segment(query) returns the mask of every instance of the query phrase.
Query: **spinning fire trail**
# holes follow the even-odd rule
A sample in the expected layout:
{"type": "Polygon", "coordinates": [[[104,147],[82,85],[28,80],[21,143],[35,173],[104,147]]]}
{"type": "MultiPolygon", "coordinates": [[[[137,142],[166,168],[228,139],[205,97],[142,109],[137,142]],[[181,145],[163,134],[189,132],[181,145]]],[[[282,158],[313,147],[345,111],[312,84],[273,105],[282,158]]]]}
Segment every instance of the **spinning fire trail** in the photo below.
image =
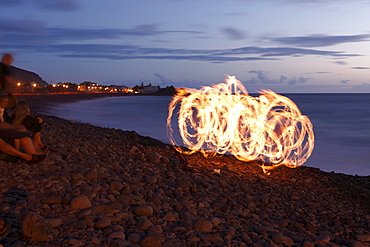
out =
{"type": "MultiPolygon", "coordinates": [[[[178,129],[184,145],[190,149],[189,154],[200,151],[206,156],[211,153],[230,153],[242,161],[261,160],[273,165],[261,167],[266,171],[282,164],[293,168],[302,165],[310,156],[314,147],[314,138],[313,127],[308,117],[302,115],[295,103],[288,98],[270,91],[263,91],[259,97],[251,97],[241,82],[233,76],[229,76],[225,83],[217,84],[211,87],[204,87],[199,90],[193,89],[187,89],[187,94],[175,96],[169,106],[169,112],[167,120],[167,128],[169,139],[174,146],[180,146],[175,140],[172,125],[172,119],[176,117],[175,110],[179,108],[177,119],[178,129]]],[[[183,152],[180,147],[178,151],[183,152]]]]}

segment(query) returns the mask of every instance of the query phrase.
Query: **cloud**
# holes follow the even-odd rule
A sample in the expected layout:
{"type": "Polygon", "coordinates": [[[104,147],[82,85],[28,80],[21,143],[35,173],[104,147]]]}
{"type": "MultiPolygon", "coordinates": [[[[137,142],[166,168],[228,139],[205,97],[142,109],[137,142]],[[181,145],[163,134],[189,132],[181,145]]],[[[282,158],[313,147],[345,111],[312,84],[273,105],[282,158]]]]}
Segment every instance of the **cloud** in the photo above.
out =
{"type": "Polygon", "coordinates": [[[44,29],[44,23],[40,21],[32,20],[28,19],[20,20],[11,20],[3,18],[0,17],[0,34],[3,33],[22,33],[26,34],[41,33],[44,29]]]}
{"type": "Polygon", "coordinates": [[[0,2],[0,6],[11,7],[17,7],[30,3],[38,8],[50,10],[61,11],[72,11],[80,9],[80,7],[76,0],[54,0],[50,1],[40,0],[1,0],[0,2]]]}
{"type": "Polygon", "coordinates": [[[340,83],[344,84],[348,84],[349,80],[341,80],[340,83]]]}
{"type": "Polygon", "coordinates": [[[225,28],[221,28],[221,31],[229,37],[229,39],[234,40],[240,40],[244,39],[244,35],[245,36],[243,32],[235,28],[231,27],[223,27],[225,28]]]}
{"type": "Polygon", "coordinates": [[[24,2],[24,0],[1,0],[0,2],[0,6],[10,7],[17,6],[18,6],[24,2]]]}
{"type": "Polygon", "coordinates": [[[364,83],[361,85],[353,86],[353,89],[358,92],[362,93],[365,92],[369,92],[370,90],[370,83],[364,83]]]}
{"type": "Polygon", "coordinates": [[[54,0],[50,1],[40,0],[33,0],[38,7],[45,9],[53,10],[68,11],[72,11],[80,9],[79,4],[78,6],[77,1],[73,0],[54,0]]]}
{"type": "Polygon", "coordinates": [[[299,77],[295,77],[289,78],[285,76],[281,76],[277,79],[269,79],[269,78],[266,71],[258,70],[253,70],[248,72],[251,73],[258,75],[257,76],[252,78],[244,83],[251,84],[268,84],[272,85],[281,84],[291,85],[300,84],[307,82],[310,78],[299,77]]]}
{"type": "Polygon", "coordinates": [[[354,69],[365,70],[370,69],[370,67],[353,67],[350,69],[354,69]]]}
{"type": "Polygon", "coordinates": [[[370,35],[370,34],[361,34],[359,35],[344,35],[340,36],[320,35],[299,36],[293,37],[286,37],[274,38],[270,39],[271,41],[279,43],[279,44],[296,46],[301,47],[317,47],[330,46],[345,43],[358,42],[369,41],[370,35]]]}
{"type": "MultiPolygon", "coordinates": [[[[357,54],[350,54],[342,52],[332,51],[317,50],[313,49],[297,48],[281,47],[263,48],[254,46],[250,46],[248,47],[244,47],[233,49],[225,50],[224,52],[228,54],[232,54],[236,55],[241,54],[261,54],[261,56],[293,56],[314,55],[318,55],[338,57],[357,56],[361,56],[357,54]]],[[[222,54],[221,52],[220,55],[222,54]]]]}
{"type": "Polygon", "coordinates": [[[155,77],[159,79],[162,85],[172,85],[173,83],[174,82],[170,79],[169,79],[162,75],[157,73],[153,74],[155,77]]]}
{"type": "Polygon", "coordinates": [[[303,74],[328,74],[332,72],[319,71],[317,72],[308,72],[303,74]]]}
{"type": "Polygon", "coordinates": [[[33,41],[36,43],[48,41],[62,42],[63,41],[88,40],[101,39],[105,39],[109,40],[122,38],[135,37],[153,36],[171,33],[175,34],[182,33],[199,34],[199,31],[179,30],[160,30],[159,25],[154,24],[144,25],[140,25],[125,29],[105,28],[81,28],[45,27],[43,22],[32,20],[20,20],[6,19],[0,17],[0,33],[6,33],[8,37],[2,41],[11,40],[11,43],[23,43],[26,41],[33,41]],[[38,33],[32,37],[31,33],[38,33]],[[15,33],[19,32],[19,34],[15,33]]]}
{"type": "MultiPolygon", "coordinates": [[[[115,28],[76,28],[54,27],[45,27],[43,22],[31,20],[11,20],[2,18],[0,21],[0,47],[5,50],[11,50],[19,53],[30,52],[50,54],[62,57],[89,58],[116,60],[143,59],[204,61],[215,63],[220,63],[240,61],[279,60],[283,57],[290,56],[325,56],[335,58],[340,58],[356,56],[361,56],[358,54],[352,54],[339,51],[333,51],[303,48],[283,47],[273,47],[267,48],[255,46],[248,46],[229,49],[194,49],[182,48],[174,49],[148,46],[128,45],[123,45],[111,44],[116,41],[129,43],[137,38],[154,37],[170,33],[174,35],[179,33],[194,34],[198,34],[203,32],[188,30],[164,30],[157,24],[142,25],[119,29],[115,28]]],[[[291,83],[299,83],[298,79],[291,81],[291,83]]]]}
{"type": "Polygon", "coordinates": [[[347,65],[347,62],[343,61],[336,61],[333,63],[340,65],[347,65]]]}

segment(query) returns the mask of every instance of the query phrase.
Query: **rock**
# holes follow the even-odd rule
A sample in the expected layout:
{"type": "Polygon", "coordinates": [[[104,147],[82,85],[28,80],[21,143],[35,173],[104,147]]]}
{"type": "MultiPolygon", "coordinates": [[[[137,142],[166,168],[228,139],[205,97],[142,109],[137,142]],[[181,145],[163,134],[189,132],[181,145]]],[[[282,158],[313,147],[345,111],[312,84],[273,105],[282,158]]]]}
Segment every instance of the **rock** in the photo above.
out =
{"type": "Polygon", "coordinates": [[[135,207],[133,210],[134,213],[139,216],[149,216],[153,214],[153,208],[151,206],[147,205],[142,205],[135,207]]]}
{"type": "Polygon", "coordinates": [[[72,179],[75,180],[83,180],[84,178],[84,176],[80,173],[75,173],[77,174],[73,174],[72,179]]]}
{"type": "Polygon", "coordinates": [[[193,222],[194,218],[195,217],[191,214],[187,212],[182,212],[180,215],[182,220],[187,222],[191,222],[189,223],[193,222]]]}
{"type": "Polygon", "coordinates": [[[356,241],[353,245],[353,247],[369,247],[370,245],[369,243],[362,242],[356,241]]]}
{"type": "Polygon", "coordinates": [[[315,246],[312,242],[308,241],[304,241],[306,242],[303,242],[303,247],[314,247],[315,246]]]}
{"type": "Polygon", "coordinates": [[[171,222],[176,221],[176,218],[172,212],[170,212],[166,214],[163,218],[164,221],[170,221],[171,222]]]}
{"type": "Polygon", "coordinates": [[[208,242],[219,244],[219,245],[223,243],[223,238],[216,234],[206,234],[208,235],[204,235],[201,239],[204,241],[210,241],[208,242]]]}
{"type": "Polygon", "coordinates": [[[164,232],[163,231],[162,227],[159,225],[155,225],[151,226],[148,230],[150,233],[150,231],[160,233],[164,232]]]}
{"type": "Polygon", "coordinates": [[[329,242],[330,240],[330,236],[325,235],[321,235],[316,237],[315,238],[313,243],[316,244],[325,244],[329,242]]]}
{"type": "Polygon", "coordinates": [[[135,233],[130,233],[127,238],[128,241],[134,244],[138,243],[140,240],[140,235],[135,233]]]}
{"type": "Polygon", "coordinates": [[[129,206],[133,205],[136,205],[137,203],[137,202],[131,195],[121,194],[117,196],[116,195],[115,201],[120,203],[122,204],[131,205],[129,206]]]}
{"type": "Polygon", "coordinates": [[[38,242],[46,242],[51,240],[52,238],[52,226],[50,222],[41,216],[33,212],[29,211],[24,211],[19,217],[19,223],[20,229],[23,235],[34,240],[38,242]]]}
{"type": "Polygon", "coordinates": [[[271,227],[266,226],[262,226],[260,227],[259,227],[255,230],[256,232],[261,234],[268,233],[274,233],[278,232],[277,230],[271,227]]]}
{"type": "Polygon", "coordinates": [[[82,230],[86,229],[86,225],[87,226],[86,222],[82,220],[80,220],[72,222],[68,225],[76,229],[84,229],[82,230]]]}
{"type": "Polygon", "coordinates": [[[104,212],[109,213],[113,213],[118,211],[122,209],[122,204],[118,202],[110,202],[103,205],[97,205],[92,208],[95,209],[97,213],[104,212]]]}
{"type": "Polygon", "coordinates": [[[253,243],[250,237],[247,233],[245,233],[241,235],[241,239],[243,242],[252,243],[253,243]]]}
{"type": "Polygon", "coordinates": [[[61,197],[46,197],[48,198],[43,198],[41,201],[41,203],[50,205],[55,204],[60,204],[62,201],[61,197]]]}
{"type": "Polygon", "coordinates": [[[97,220],[95,227],[96,225],[96,228],[100,229],[108,227],[110,224],[110,220],[104,217],[102,217],[98,219],[98,222],[97,220]]]}
{"type": "Polygon", "coordinates": [[[137,228],[141,230],[146,230],[153,225],[151,221],[146,218],[140,218],[138,221],[137,228]]]}
{"type": "Polygon", "coordinates": [[[94,222],[90,219],[86,217],[86,218],[83,219],[87,226],[91,228],[95,227],[94,226],[94,222]]]}
{"type": "Polygon", "coordinates": [[[292,246],[294,243],[292,239],[288,237],[281,235],[274,235],[273,234],[272,239],[275,243],[282,244],[286,246],[292,246]]]}
{"type": "Polygon", "coordinates": [[[60,179],[61,182],[65,183],[69,183],[69,179],[67,177],[63,176],[61,176],[60,179]]]}
{"type": "Polygon", "coordinates": [[[186,229],[186,228],[181,226],[177,226],[177,227],[172,228],[172,232],[185,231],[186,229]]]}
{"type": "Polygon", "coordinates": [[[160,159],[163,163],[168,164],[170,163],[170,159],[169,158],[165,156],[161,156],[160,159]]]}
{"type": "Polygon", "coordinates": [[[76,239],[69,239],[68,242],[69,245],[73,246],[77,246],[77,247],[86,245],[83,243],[83,241],[76,239]]]}
{"type": "Polygon", "coordinates": [[[153,154],[149,154],[147,157],[148,161],[151,163],[155,164],[159,164],[161,162],[160,157],[157,153],[151,153],[153,154]]]}
{"type": "Polygon", "coordinates": [[[91,207],[91,202],[88,197],[84,195],[80,195],[80,196],[75,197],[71,199],[70,205],[72,210],[80,210],[85,209],[91,207]]]}
{"type": "Polygon", "coordinates": [[[115,231],[117,232],[113,232],[108,235],[108,238],[113,238],[113,239],[117,238],[121,239],[125,239],[125,235],[123,231],[115,231]]]}
{"type": "Polygon", "coordinates": [[[151,176],[146,178],[146,182],[149,184],[155,184],[157,181],[157,176],[155,175],[153,176],[151,176]]]}
{"type": "Polygon", "coordinates": [[[205,233],[209,233],[212,229],[212,223],[209,221],[204,219],[201,219],[197,220],[194,224],[194,229],[200,232],[205,233]]]}
{"type": "Polygon", "coordinates": [[[213,217],[211,220],[211,222],[213,226],[214,227],[218,226],[221,222],[221,220],[217,217],[213,217]]]}
{"type": "Polygon", "coordinates": [[[179,187],[181,187],[183,189],[187,189],[191,187],[192,187],[192,181],[188,179],[183,179],[178,182],[179,187]]]}
{"type": "Polygon", "coordinates": [[[48,220],[53,228],[57,228],[61,226],[62,224],[62,220],[59,218],[50,218],[46,219],[48,220]]]}
{"type": "Polygon", "coordinates": [[[77,216],[79,217],[77,218],[83,218],[83,217],[91,214],[92,212],[92,210],[90,209],[86,209],[81,211],[80,211],[77,216]]]}
{"type": "Polygon", "coordinates": [[[317,231],[317,227],[315,225],[310,222],[306,222],[304,227],[309,231],[312,233],[315,233],[317,231]]]}
{"type": "Polygon", "coordinates": [[[164,242],[164,236],[163,238],[162,234],[155,233],[151,233],[145,236],[144,236],[140,243],[141,246],[144,247],[161,247],[162,245],[163,240],[164,242]]]}
{"type": "Polygon", "coordinates": [[[96,237],[91,237],[91,241],[90,239],[91,243],[95,244],[99,244],[102,242],[96,237]]]}
{"type": "Polygon", "coordinates": [[[140,149],[136,146],[132,146],[130,150],[128,151],[130,152],[134,152],[140,149]]]}
{"type": "Polygon", "coordinates": [[[256,206],[254,202],[249,202],[247,206],[248,209],[252,212],[256,211],[256,206]]]}
{"type": "Polygon", "coordinates": [[[117,181],[114,181],[110,183],[110,188],[113,190],[121,191],[122,190],[124,186],[121,182],[117,181]]]}
{"type": "Polygon", "coordinates": [[[96,180],[98,178],[98,174],[96,169],[92,169],[90,170],[85,174],[85,178],[91,180],[96,180]]]}
{"type": "Polygon", "coordinates": [[[370,242],[370,235],[357,235],[356,238],[358,241],[365,242],[370,242]]]}

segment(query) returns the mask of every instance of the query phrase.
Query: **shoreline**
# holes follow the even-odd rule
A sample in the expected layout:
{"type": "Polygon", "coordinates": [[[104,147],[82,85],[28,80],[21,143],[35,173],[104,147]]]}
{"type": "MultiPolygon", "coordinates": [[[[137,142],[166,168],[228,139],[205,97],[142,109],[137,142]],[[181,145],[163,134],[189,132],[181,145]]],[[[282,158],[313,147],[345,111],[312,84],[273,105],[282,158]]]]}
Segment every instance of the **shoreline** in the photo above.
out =
{"type": "Polygon", "coordinates": [[[97,99],[101,98],[114,97],[132,96],[137,94],[117,93],[89,93],[87,94],[64,94],[42,95],[15,95],[19,102],[21,100],[26,100],[29,104],[32,113],[37,113],[44,112],[51,107],[58,105],[61,105],[65,103],[71,103],[80,101],[97,99]]]}
{"type": "MultiPolygon", "coordinates": [[[[79,123],[47,115],[42,115],[44,120],[42,138],[45,144],[68,155],[65,160],[57,153],[50,153],[44,162],[34,165],[1,163],[2,169],[0,176],[0,217],[10,221],[9,233],[0,242],[4,246],[67,246],[258,246],[364,246],[370,239],[370,208],[368,203],[370,199],[370,175],[366,177],[324,172],[319,169],[302,166],[294,169],[281,166],[273,170],[270,175],[264,174],[256,162],[242,162],[231,156],[204,157],[199,153],[183,156],[184,160],[169,145],[152,138],[138,135],[135,131],[125,131],[79,123]],[[27,222],[27,216],[33,220],[27,222]]],[[[50,99],[38,98],[38,105],[46,104],[50,99]]]]}
{"type": "MultiPolygon", "coordinates": [[[[128,96],[126,97],[135,96],[169,96],[167,95],[149,95],[126,93],[89,93],[85,94],[67,94],[45,95],[16,95],[18,101],[22,100],[26,100],[31,108],[31,112],[33,115],[38,114],[43,114],[47,115],[51,113],[47,110],[52,107],[66,103],[74,103],[80,101],[91,100],[103,98],[114,97],[119,97],[128,96]]],[[[342,173],[338,172],[334,172],[334,173],[339,174],[358,177],[370,177],[370,175],[355,175],[342,173]]],[[[327,173],[333,173],[332,172],[322,171],[319,167],[320,171],[327,173]]],[[[62,120],[70,121],[62,117],[61,117],[62,120]]],[[[86,122],[81,124],[87,124],[86,122]]]]}

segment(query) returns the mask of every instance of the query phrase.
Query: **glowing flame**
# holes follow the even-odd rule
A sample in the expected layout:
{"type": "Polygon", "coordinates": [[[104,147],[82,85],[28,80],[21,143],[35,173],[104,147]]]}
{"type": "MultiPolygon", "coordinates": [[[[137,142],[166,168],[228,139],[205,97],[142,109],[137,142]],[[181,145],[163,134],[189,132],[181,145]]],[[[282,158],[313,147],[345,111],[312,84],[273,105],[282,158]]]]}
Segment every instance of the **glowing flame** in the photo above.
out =
{"type": "Polygon", "coordinates": [[[302,115],[295,103],[288,98],[267,90],[262,92],[258,98],[249,96],[247,91],[240,81],[233,76],[229,76],[225,83],[204,87],[199,90],[193,89],[185,89],[189,94],[185,95],[181,94],[175,96],[169,106],[169,112],[167,120],[167,128],[169,139],[174,146],[180,146],[175,142],[172,122],[175,108],[179,107],[177,122],[178,130],[183,142],[183,144],[192,151],[186,152],[177,147],[178,151],[189,154],[200,151],[206,156],[210,153],[230,153],[242,161],[261,160],[274,165],[263,166],[264,171],[271,169],[282,164],[292,167],[300,166],[307,160],[313,151],[314,143],[313,127],[308,117],[302,115]]]}
{"type": "Polygon", "coordinates": [[[186,89],[180,88],[176,88],[176,95],[179,96],[187,95],[189,93],[186,89]]]}

